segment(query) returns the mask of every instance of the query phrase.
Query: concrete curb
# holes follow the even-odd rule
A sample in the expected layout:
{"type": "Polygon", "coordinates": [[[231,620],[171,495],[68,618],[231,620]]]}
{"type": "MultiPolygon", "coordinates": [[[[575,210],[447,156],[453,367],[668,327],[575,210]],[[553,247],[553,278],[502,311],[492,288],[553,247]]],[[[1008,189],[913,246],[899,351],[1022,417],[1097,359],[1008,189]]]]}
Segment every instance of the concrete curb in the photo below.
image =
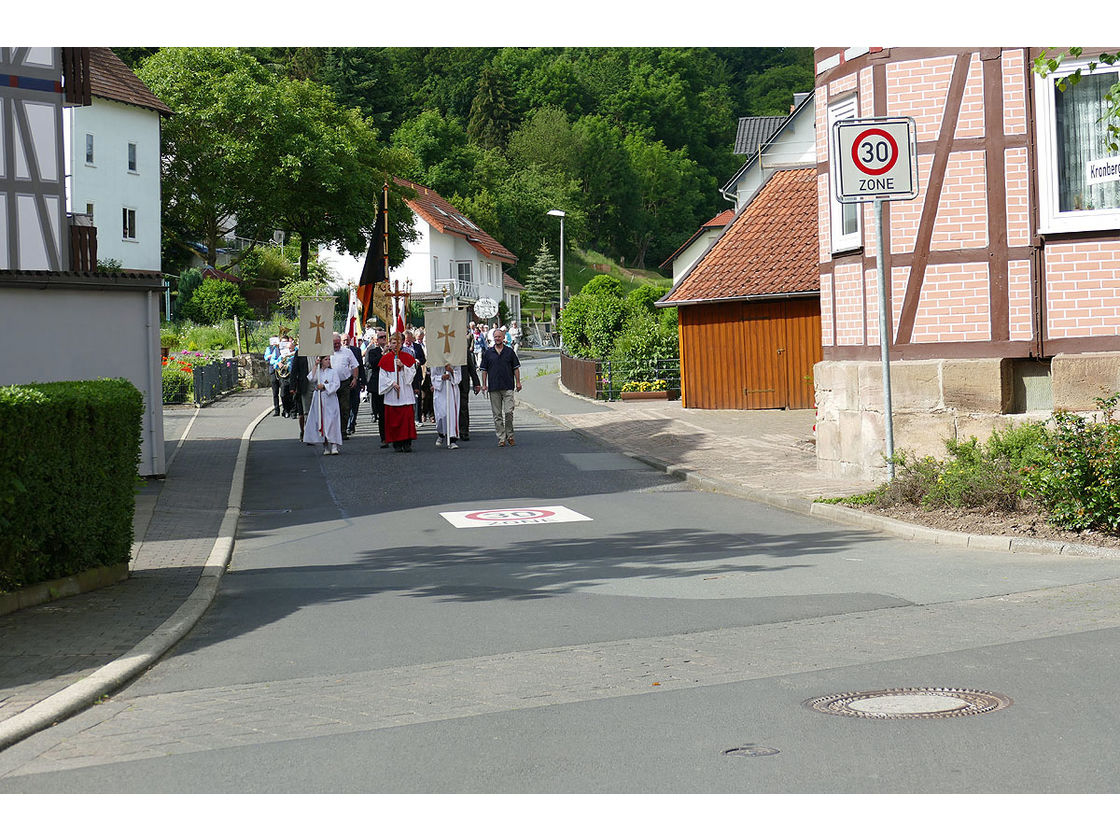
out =
{"type": "Polygon", "coordinates": [[[250,439],[257,425],[273,412],[270,407],[249,423],[242,435],[225,515],[210,553],[200,573],[200,580],[193,592],[175,612],[149,635],[121,657],[105,665],[86,677],[0,723],[0,750],[89,707],[148,668],[189,632],[207,610],[216,595],[221,577],[232,554],[240,510],[250,439]]]}
{"type": "MultiPolygon", "coordinates": [[[[754,490],[726,480],[711,477],[694,470],[689,470],[641,453],[623,452],[628,456],[677,478],[698,490],[721,493],[796,513],[868,530],[880,531],[896,537],[945,545],[1000,552],[1054,554],[1120,560],[1120,550],[1032,538],[974,534],[936,529],[897,520],[838,505],[815,502],[793,495],[754,490]]],[[[522,403],[540,416],[596,442],[605,442],[592,430],[574,426],[561,417],[527,402],[522,403]]],[[[570,391],[558,380],[558,388],[567,395],[589,402],[596,402],[570,391]]]]}

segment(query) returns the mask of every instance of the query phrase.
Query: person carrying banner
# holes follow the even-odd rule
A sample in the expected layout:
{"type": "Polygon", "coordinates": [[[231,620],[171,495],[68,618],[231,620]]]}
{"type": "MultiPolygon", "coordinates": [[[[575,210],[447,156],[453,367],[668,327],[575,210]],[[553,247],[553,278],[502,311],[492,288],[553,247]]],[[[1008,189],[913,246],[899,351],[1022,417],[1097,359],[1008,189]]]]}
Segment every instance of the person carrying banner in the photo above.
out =
{"type": "Polygon", "coordinates": [[[417,438],[415,419],[415,395],[412,384],[417,370],[417,360],[410,354],[402,350],[402,338],[400,333],[395,333],[388,339],[388,349],[382,354],[379,363],[379,393],[384,396],[385,410],[385,439],[398,452],[412,452],[412,441],[417,438]]]}
{"type": "Polygon", "coordinates": [[[436,430],[436,446],[447,445],[449,449],[458,449],[460,394],[459,385],[461,381],[461,372],[459,366],[448,364],[432,370],[431,378],[433,393],[436,430]]]}
{"type": "Polygon", "coordinates": [[[337,373],[332,369],[330,356],[318,357],[314,370],[308,375],[313,388],[312,406],[304,429],[304,441],[308,443],[323,443],[323,455],[336,455],[340,453],[340,445],[342,437],[339,404],[336,396],[339,388],[339,379],[337,373]]]}

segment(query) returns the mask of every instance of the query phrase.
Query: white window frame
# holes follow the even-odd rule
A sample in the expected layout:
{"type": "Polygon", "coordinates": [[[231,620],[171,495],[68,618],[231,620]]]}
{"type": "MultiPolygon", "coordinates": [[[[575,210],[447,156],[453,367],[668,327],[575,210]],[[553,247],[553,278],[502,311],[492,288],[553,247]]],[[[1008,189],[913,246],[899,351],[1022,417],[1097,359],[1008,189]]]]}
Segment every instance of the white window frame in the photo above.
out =
{"type": "MultiPolygon", "coordinates": [[[[1120,228],[1120,208],[1111,209],[1059,211],[1056,121],[1056,86],[1052,77],[1035,81],[1036,136],[1038,147],[1039,214],[1039,233],[1053,233],[1104,230],[1120,228]]],[[[1088,69],[1089,60],[1079,61],[1063,61],[1060,72],[1065,75],[1081,68],[1083,77],[1091,74],[1120,73],[1120,65],[1100,64],[1093,72],[1088,69]]]]}
{"type": "Polygon", "coordinates": [[[138,163],[138,146],[135,142],[129,141],[126,147],[126,169],[129,174],[139,174],[138,163]]]}
{"type": "Polygon", "coordinates": [[[95,147],[95,137],[93,133],[85,132],[85,165],[90,166],[96,166],[95,147]]]}
{"type": "Polygon", "coordinates": [[[469,260],[462,260],[453,262],[453,271],[452,278],[465,287],[473,284],[473,263],[469,260]],[[461,270],[465,265],[467,277],[463,278],[461,270]]]}
{"type": "Polygon", "coordinates": [[[122,207],[122,240],[130,242],[138,241],[137,232],[136,211],[134,208],[122,207]]]}
{"type": "Polygon", "coordinates": [[[833,145],[835,141],[833,127],[835,123],[841,120],[855,119],[859,117],[858,95],[851,95],[829,103],[827,109],[827,135],[830,146],[829,155],[829,179],[828,192],[829,196],[830,244],[831,253],[850,251],[862,247],[862,204],[843,204],[837,200],[835,186],[833,179],[838,176],[839,165],[837,151],[833,145]],[[854,232],[845,234],[842,227],[844,214],[846,207],[854,208],[856,215],[856,228],[854,232]]]}

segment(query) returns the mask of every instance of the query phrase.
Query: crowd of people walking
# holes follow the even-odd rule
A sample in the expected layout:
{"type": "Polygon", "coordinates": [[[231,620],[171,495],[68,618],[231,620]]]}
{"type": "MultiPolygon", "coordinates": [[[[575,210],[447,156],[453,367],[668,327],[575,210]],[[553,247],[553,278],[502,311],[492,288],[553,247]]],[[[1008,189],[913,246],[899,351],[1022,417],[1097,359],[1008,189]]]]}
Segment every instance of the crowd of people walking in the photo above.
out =
{"type": "Polygon", "coordinates": [[[343,442],[355,434],[361,404],[368,401],[382,449],[392,448],[397,452],[411,452],[421,426],[434,424],[436,446],[458,450],[460,442],[470,441],[469,395],[487,392],[499,447],[516,445],[513,422],[514,393],[521,390],[520,365],[516,352],[520,336],[515,320],[508,326],[470,323],[464,365],[447,364],[434,370],[427,363],[424,329],[388,334],[369,320],[364,334],[349,345],[340,333],[333,333],[333,353],[313,358],[299,354],[298,338],[285,328],[271,338],[266,355],[273,397],[274,415],[299,420],[299,440],[308,445],[322,447],[322,455],[340,455],[343,442]]]}

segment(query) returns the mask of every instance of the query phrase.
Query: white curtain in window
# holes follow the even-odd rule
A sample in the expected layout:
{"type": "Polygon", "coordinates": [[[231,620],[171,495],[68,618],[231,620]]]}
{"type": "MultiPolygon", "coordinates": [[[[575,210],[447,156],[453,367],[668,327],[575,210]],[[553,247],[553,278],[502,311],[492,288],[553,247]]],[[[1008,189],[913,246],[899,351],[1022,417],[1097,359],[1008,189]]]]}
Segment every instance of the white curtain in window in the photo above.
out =
{"type": "Polygon", "coordinates": [[[1082,76],[1080,83],[1068,86],[1065,91],[1055,90],[1059,208],[1059,212],[1111,209],[1120,208],[1120,181],[1116,181],[1087,185],[1086,166],[1089,161],[1115,156],[1106,147],[1105,95],[1120,75],[1116,73],[1101,73],[1082,76]]]}

